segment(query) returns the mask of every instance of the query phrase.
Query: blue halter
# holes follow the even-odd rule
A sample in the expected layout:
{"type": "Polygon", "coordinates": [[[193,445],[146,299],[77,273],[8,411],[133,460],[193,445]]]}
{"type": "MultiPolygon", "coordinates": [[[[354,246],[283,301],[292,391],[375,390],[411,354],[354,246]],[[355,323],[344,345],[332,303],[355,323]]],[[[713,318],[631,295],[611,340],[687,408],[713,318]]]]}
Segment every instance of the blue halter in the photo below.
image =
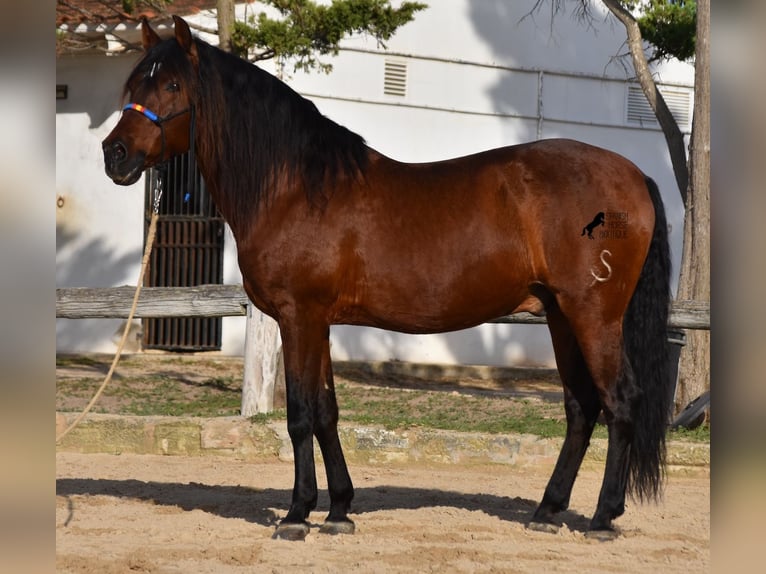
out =
{"type": "MultiPolygon", "coordinates": [[[[162,117],[140,104],[132,102],[126,104],[123,108],[123,112],[130,110],[138,112],[147,118],[160,128],[161,132],[161,148],[158,184],[159,194],[155,196],[155,212],[159,207],[159,199],[161,195],[162,184],[162,180],[167,167],[167,163],[170,158],[165,159],[165,149],[166,145],[164,123],[174,118],[187,113],[191,114],[190,128],[188,174],[187,182],[192,182],[194,170],[196,169],[194,153],[195,111],[193,106],[188,107],[178,112],[172,113],[162,117]]],[[[190,195],[188,190],[183,201],[187,202],[190,195]]]]}
{"type": "Polygon", "coordinates": [[[129,110],[133,110],[138,112],[142,114],[155,123],[160,123],[167,120],[169,118],[161,118],[156,114],[147,108],[140,104],[134,103],[128,103],[123,107],[123,111],[129,110]]]}
{"type": "Polygon", "coordinates": [[[190,106],[180,111],[163,116],[160,116],[142,105],[137,103],[132,102],[127,104],[123,107],[123,111],[131,110],[140,113],[151,121],[160,128],[162,144],[161,150],[160,161],[165,161],[165,136],[164,123],[186,113],[191,113],[190,132],[190,152],[194,154],[194,142],[195,116],[194,107],[190,106]]]}

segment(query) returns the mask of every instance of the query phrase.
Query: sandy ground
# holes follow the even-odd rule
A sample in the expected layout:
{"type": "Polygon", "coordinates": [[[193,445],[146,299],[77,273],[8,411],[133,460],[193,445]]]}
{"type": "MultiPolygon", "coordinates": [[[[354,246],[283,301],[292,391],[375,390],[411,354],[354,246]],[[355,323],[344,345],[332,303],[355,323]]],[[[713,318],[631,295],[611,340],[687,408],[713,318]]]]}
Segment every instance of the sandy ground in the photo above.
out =
{"type": "MultiPolygon", "coordinates": [[[[594,511],[601,479],[600,467],[583,468],[574,489],[570,510],[562,515],[563,526],[557,535],[528,531],[524,527],[542,494],[551,469],[547,467],[510,468],[505,466],[352,466],[356,495],[353,507],[356,535],[331,537],[313,529],[305,542],[289,542],[272,539],[275,524],[285,515],[292,487],[292,463],[272,461],[254,464],[209,457],[199,458],[57,453],[56,571],[107,574],[137,572],[163,573],[326,572],[578,572],[685,573],[710,571],[710,477],[670,474],[663,503],[642,505],[630,502],[625,515],[616,522],[622,534],[616,541],[603,543],[583,538],[590,514],[594,511]]],[[[325,490],[320,493],[319,508],[309,519],[314,526],[320,525],[329,506],[325,490]]],[[[322,472],[319,487],[325,489],[322,472]]]]}

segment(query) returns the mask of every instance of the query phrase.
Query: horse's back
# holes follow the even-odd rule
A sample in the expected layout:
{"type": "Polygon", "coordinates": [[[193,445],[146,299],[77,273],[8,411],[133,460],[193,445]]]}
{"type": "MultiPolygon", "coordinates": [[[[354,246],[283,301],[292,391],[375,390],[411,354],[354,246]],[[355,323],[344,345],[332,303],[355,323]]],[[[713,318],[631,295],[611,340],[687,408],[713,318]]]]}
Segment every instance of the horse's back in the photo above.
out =
{"type": "Polygon", "coordinates": [[[639,275],[633,270],[636,250],[645,254],[653,225],[653,214],[642,173],[628,160],[612,152],[570,140],[545,140],[433,163],[411,164],[396,162],[380,156],[370,163],[363,187],[350,193],[347,207],[338,209],[335,225],[342,234],[338,276],[344,278],[334,319],[338,322],[371,323],[396,330],[424,332],[461,328],[520,310],[540,311],[545,303],[538,298],[540,285],[549,291],[584,291],[592,281],[591,269],[603,270],[604,249],[611,253],[610,264],[623,280],[633,284],[639,275]],[[600,228],[594,241],[580,233],[598,212],[608,214],[607,228],[600,228]]]}

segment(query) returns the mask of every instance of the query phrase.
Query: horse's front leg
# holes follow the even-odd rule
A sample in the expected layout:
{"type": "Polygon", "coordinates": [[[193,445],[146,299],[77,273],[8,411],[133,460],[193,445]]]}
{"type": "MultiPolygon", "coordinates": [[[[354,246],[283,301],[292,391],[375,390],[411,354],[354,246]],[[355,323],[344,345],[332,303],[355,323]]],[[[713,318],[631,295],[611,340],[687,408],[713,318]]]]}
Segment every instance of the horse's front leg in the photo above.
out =
{"type": "Polygon", "coordinates": [[[294,483],[291,505],[286,516],[277,527],[275,537],[284,539],[303,540],[310,530],[307,518],[317,503],[317,487],[314,458],[313,435],[315,408],[321,360],[321,352],[315,335],[311,334],[305,327],[289,322],[280,321],[280,328],[283,344],[286,390],[287,414],[287,426],[294,453],[294,483]]]}
{"type": "Polygon", "coordinates": [[[313,434],[317,436],[326,463],[331,503],[330,515],[321,531],[333,533],[353,532],[353,524],[346,516],[353,494],[353,489],[340,446],[337,431],[337,406],[333,387],[329,348],[329,326],[318,321],[313,322],[307,321],[308,313],[301,313],[302,321],[280,321],[283,343],[286,381],[288,432],[293,446],[295,475],[291,506],[286,516],[277,527],[275,536],[282,539],[303,540],[309,532],[308,516],[317,505],[317,487],[313,443],[313,434]]]}
{"type": "Polygon", "coordinates": [[[331,534],[353,534],[356,526],[347,516],[354,493],[353,487],[342,450],[337,428],[338,418],[338,409],[334,386],[330,356],[329,339],[327,339],[322,354],[321,382],[318,392],[314,432],[322,452],[327,476],[330,499],[330,512],[319,532],[331,534]]]}

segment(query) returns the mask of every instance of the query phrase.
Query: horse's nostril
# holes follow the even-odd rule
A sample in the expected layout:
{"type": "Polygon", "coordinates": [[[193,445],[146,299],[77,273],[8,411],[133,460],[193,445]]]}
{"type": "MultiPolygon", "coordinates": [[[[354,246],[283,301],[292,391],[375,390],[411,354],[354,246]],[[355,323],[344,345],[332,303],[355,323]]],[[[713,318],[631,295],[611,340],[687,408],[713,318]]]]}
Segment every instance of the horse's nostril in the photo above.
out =
{"type": "Polygon", "coordinates": [[[124,161],[127,156],[127,151],[124,145],[120,142],[115,142],[112,147],[112,156],[115,162],[120,162],[124,161]]]}
{"type": "Polygon", "coordinates": [[[103,145],[104,158],[108,164],[114,166],[126,160],[127,156],[127,149],[121,141],[115,141],[111,142],[105,142],[103,145]]]}

